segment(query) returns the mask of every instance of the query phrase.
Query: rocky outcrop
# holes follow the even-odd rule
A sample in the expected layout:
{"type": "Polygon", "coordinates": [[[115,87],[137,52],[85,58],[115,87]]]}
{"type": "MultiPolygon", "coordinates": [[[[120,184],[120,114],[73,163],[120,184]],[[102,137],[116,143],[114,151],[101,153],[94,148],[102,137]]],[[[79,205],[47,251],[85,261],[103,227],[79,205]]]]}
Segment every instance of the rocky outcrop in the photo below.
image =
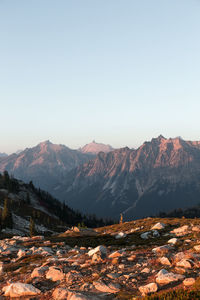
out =
{"type": "Polygon", "coordinates": [[[5,296],[8,296],[12,298],[15,297],[32,296],[34,296],[40,294],[41,291],[33,286],[34,285],[28,284],[26,284],[18,282],[16,283],[12,283],[4,287],[2,290],[3,291],[5,296]]]}
{"type": "MultiPolygon", "coordinates": [[[[1,249],[0,258],[2,268],[0,287],[5,296],[14,297],[33,297],[38,300],[48,299],[61,300],[93,300],[108,299],[112,300],[120,298],[124,291],[139,298],[157,292],[156,297],[162,297],[163,291],[183,287],[185,291],[192,289],[195,282],[197,283],[194,288],[198,287],[199,277],[199,265],[200,257],[198,252],[193,247],[199,243],[199,238],[195,231],[190,230],[194,226],[188,221],[188,228],[190,232],[191,244],[184,235],[175,246],[165,244],[171,235],[170,230],[179,228],[181,224],[186,224],[187,220],[181,218],[178,225],[171,219],[165,219],[166,224],[165,231],[161,229],[159,237],[150,236],[146,241],[141,236],[142,232],[152,232],[151,228],[157,222],[152,218],[141,220],[96,229],[98,236],[81,236],[61,237],[57,235],[50,238],[39,237],[25,237],[15,236],[11,238],[1,239],[0,244],[1,249]],[[126,232],[126,236],[121,240],[114,239],[117,233],[126,232]],[[102,241],[102,245],[97,245],[98,241],[102,241]],[[6,251],[12,247],[12,251],[6,251]]],[[[199,225],[199,220],[195,219],[194,223],[199,225]]]]}

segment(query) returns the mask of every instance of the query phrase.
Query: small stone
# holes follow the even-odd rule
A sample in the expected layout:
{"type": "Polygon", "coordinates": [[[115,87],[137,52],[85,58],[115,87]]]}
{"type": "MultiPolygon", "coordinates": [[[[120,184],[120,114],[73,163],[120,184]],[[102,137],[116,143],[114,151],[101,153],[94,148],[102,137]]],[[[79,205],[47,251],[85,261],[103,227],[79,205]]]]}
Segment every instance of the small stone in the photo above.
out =
{"type": "Polygon", "coordinates": [[[143,273],[149,274],[150,273],[150,269],[149,268],[145,268],[140,272],[143,273]]]}
{"type": "Polygon", "coordinates": [[[160,259],[159,257],[159,261],[162,265],[166,265],[171,266],[171,264],[168,258],[166,257],[161,257],[160,259]]]}

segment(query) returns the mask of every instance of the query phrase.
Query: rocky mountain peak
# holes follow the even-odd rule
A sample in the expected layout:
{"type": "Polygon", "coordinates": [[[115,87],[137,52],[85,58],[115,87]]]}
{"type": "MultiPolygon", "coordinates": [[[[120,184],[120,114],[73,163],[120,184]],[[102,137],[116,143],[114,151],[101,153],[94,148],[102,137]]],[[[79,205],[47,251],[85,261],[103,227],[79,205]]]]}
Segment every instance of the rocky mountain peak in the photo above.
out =
{"type": "Polygon", "coordinates": [[[83,147],[78,150],[83,153],[87,153],[98,154],[99,152],[103,152],[107,153],[112,151],[115,149],[112,146],[101,143],[97,143],[94,139],[91,143],[87,144],[83,147]]]}

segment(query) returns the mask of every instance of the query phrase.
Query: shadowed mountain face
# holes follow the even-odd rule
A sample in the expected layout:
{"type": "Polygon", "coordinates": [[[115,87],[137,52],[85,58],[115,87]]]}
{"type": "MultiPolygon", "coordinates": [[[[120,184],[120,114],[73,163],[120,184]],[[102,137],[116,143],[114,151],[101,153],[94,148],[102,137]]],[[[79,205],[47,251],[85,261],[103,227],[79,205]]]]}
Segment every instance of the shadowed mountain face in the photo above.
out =
{"type": "Polygon", "coordinates": [[[37,145],[37,146],[32,148],[26,149],[18,154],[13,154],[4,158],[0,158],[0,172],[6,170],[17,178],[23,180],[27,182],[32,180],[36,186],[38,186],[50,192],[52,191],[52,186],[61,182],[64,175],[72,169],[88,161],[94,156],[87,154],[80,153],[79,151],[73,150],[63,145],[55,145],[48,141],[47,141],[37,145]]]}
{"type": "Polygon", "coordinates": [[[91,213],[95,213],[100,216],[110,216],[118,218],[120,213],[123,212],[125,219],[133,219],[158,213],[160,211],[168,211],[175,208],[185,207],[195,205],[200,202],[200,142],[195,142],[185,141],[180,138],[168,139],[160,136],[150,141],[146,142],[136,150],[131,150],[128,148],[124,148],[107,153],[99,153],[95,159],[72,170],[65,178],[62,185],[55,186],[54,194],[61,199],[66,200],[69,205],[82,211],[91,213]]]}

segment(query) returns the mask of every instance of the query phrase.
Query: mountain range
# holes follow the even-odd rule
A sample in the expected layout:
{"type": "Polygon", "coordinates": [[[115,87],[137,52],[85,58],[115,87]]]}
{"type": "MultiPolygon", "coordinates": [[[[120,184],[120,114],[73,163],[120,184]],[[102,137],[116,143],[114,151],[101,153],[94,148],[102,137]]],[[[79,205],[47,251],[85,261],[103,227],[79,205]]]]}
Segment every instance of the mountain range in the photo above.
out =
{"type": "Polygon", "coordinates": [[[115,150],[110,146],[99,144],[94,142],[78,150],[73,150],[63,145],[54,145],[48,141],[41,143],[35,147],[23,151],[19,154],[14,154],[0,159],[0,173],[5,170],[19,178],[28,181],[32,180],[35,184],[50,192],[61,201],[65,201],[68,205],[85,213],[94,213],[102,217],[110,217],[118,219],[120,214],[123,213],[124,219],[128,220],[157,214],[161,211],[169,211],[178,208],[190,207],[196,205],[200,202],[200,141],[185,141],[179,137],[167,139],[160,135],[160,136],[142,144],[138,149],[130,149],[127,147],[115,150]],[[103,146],[105,150],[102,152],[103,146]]]}
{"type": "Polygon", "coordinates": [[[94,212],[100,216],[111,216],[118,219],[121,212],[127,220],[158,214],[161,211],[168,211],[177,208],[181,208],[195,205],[200,202],[200,142],[183,141],[181,138],[167,139],[161,136],[157,138],[153,138],[150,142],[146,142],[137,149],[133,150],[126,147],[107,153],[99,153],[95,159],[91,160],[87,163],[76,168],[66,175],[62,185],[55,187],[57,197],[61,199],[66,199],[68,204],[83,211],[94,212]]]}
{"type": "Polygon", "coordinates": [[[45,141],[32,148],[28,148],[18,154],[16,153],[10,155],[2,158],[0,158],[0,172],[6,170],[17,178],[22,180],[26,182],[32,181],[36,186],[46,190],[51,193],[52,191],[52,187],[56,182],[59,183],[62,181],[62,177],[72,169],[90,160],[94,155],[85,153],[81,153],[80,151],[70,149],[64,145],[58,145],[54,144],[49,141],[45,141]]]}

